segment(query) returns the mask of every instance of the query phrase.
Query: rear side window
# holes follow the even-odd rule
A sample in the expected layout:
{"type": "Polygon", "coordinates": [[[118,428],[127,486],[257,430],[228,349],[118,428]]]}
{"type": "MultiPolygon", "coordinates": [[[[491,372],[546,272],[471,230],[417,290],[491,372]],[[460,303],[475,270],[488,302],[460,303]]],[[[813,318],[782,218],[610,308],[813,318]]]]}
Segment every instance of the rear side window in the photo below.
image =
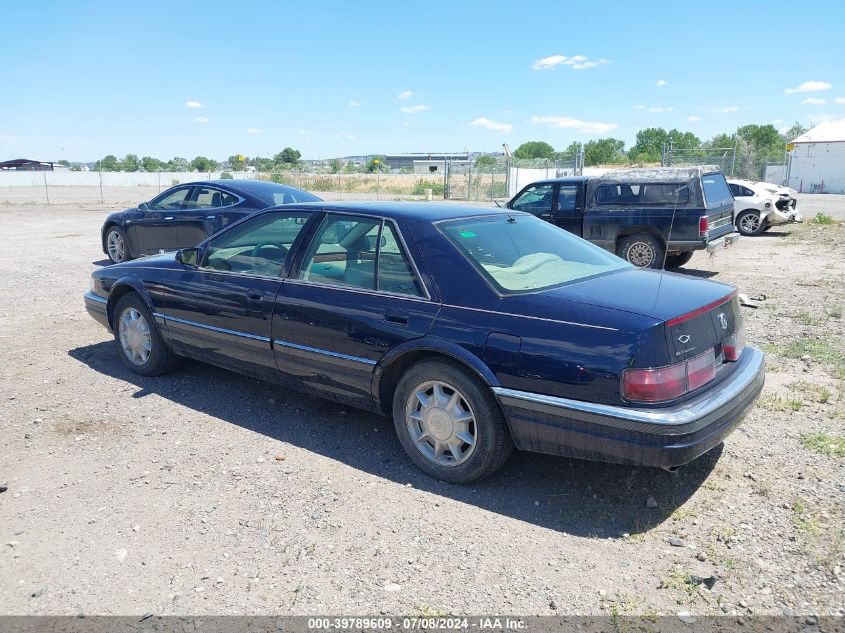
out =
{"type": "Polygon", "coordinates": [[[724,205],[733,201],[733,197],[726,181],[722,173],[703,174],[701,179],[706,203],[707,207],[715,207],[724,205]]]}
{"type": "Polygon", "coordinates": [[[650,183],[648,184],[611,184],[599,185],[596,189],[596,200],[599,204],[614,205],[671,205],[686,204],[689,200],[689,186],[681,183],[650,183]]]}

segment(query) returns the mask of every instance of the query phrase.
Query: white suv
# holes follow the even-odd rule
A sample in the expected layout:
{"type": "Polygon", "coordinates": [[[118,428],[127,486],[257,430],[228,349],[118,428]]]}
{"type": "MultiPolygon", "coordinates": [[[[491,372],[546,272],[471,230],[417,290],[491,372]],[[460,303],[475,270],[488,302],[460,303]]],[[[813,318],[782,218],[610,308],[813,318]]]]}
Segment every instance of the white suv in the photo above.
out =
{"type": "Polygon", "coordinates": [[[745,236],[753,236],[758,235],[772,226],[794,222],[802,222],[803,218],[795,209],[797,203],[790,195],[788,191],[781,193],[782,188],[766,183],[755,183],[750,181],[734,179],[728,179],[728,184],[735,199],[734,212],[734,222],[738,232],[745,236]]]}

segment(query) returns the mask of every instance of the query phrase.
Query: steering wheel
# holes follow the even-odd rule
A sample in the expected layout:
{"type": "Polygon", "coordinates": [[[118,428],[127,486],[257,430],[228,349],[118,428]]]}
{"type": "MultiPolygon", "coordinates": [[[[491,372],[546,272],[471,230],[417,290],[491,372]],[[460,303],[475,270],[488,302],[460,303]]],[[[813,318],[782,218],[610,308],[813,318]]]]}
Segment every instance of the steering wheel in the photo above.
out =
{"type": "Polygon", "coordinates": [[[288,253],[288,249],[280,244],[265,241],[257,243],[252,250],[251,256],[257,268],[265,269],[269,272],[271,267],[276,274],[281,271],[281,266],[284,262],[288,253]]]}

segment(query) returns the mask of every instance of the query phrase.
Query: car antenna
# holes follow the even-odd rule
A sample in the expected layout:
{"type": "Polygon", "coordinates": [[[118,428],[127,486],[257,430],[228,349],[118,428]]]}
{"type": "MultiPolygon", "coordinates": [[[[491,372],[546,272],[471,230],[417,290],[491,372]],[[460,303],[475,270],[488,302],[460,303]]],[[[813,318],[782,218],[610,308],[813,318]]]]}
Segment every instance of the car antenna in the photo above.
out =
{"type": "Polygon", "coordinates": [[[661,270],[665,271],[666,262],[668,258],[669,246],[675,218],[679,200],[680,191],[689,186],[689,183],[686,183],[675,189],[674,194],[674,201],[671,219],[670,220],[670,225],[666,241],[666,247],[664,250],[664,256],[661,268],[661,270]]]}
{"type": "Polygon", "coordinates": [[[509,213],[507,214],[508,218],[507,223],[512,224],[517,222],[515,218],[509,213]]]}

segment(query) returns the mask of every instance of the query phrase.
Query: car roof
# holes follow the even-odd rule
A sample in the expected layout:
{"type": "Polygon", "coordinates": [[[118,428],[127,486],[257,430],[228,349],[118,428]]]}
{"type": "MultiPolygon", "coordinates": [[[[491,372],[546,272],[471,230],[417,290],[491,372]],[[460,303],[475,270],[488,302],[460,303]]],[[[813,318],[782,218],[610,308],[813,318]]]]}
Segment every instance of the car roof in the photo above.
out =
{"type": "Polygon", "coordinates": [[[506,209],[460,204],[420,202],[372,201],[323,201],[321,202],[298,203],[275,206],[264,210],[290,210],[294,208],[301,208],[317,210],[338,211],[380,216],[392,219],[409,219],[432,222],[443,220],[473,217],[488,215],[517,214],[523,215],[523,213],[506,209]]]}
{"type": "Polygon", "coordinates": [[[304,191],[295,187],[269,181],[246,179],[214,179],[181,183],[181,186],[197,186],[210,185],[254,195],[262,192],[271,190],[276,191],[304,191]]]}
{"type": "Polygon", "coordinates": [[[704,174],[721,173],[720,168],[716,165],[704,165],[692,167],[670,167],[636,168],[622,169],[609,171],[594,179],[597,183],[613,184],[622,183],[626,184],[681,183],[688,182],[704,174]]]}
{"type": "Polygon", "coordinates": [[[550,184],[562,182],[572,183],[573,182],[585,182],[592,178],[588,176],[572,176],[570,177],[562,177],[550,178],[533,181],[531,181],[530,185],[543,184],[550,184]]]}

